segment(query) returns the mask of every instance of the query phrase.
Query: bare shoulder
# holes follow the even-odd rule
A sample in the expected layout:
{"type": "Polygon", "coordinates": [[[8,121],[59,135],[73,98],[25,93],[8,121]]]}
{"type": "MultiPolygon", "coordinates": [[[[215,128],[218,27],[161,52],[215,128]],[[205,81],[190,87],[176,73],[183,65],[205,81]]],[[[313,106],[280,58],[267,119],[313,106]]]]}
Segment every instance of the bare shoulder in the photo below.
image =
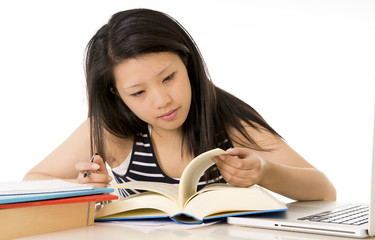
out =
{"type": "Polygon", "coordinates": [[[256,144],[249,142],[243,134],[236,129],[232,128],[229,131],[229,136],[233,142],[236,147],[242,147],[246,146],[251,147],[257,149],[257,144],[261,148],[267,150],[277,148],[284,144],[284,141],[278,136],[273,134],[263,127],[256,123],[252,123],[257,127],[255,128],[249,125],[243,121],[241,122],[246,132],[256,144]]]}
{"type": "MultiPolygon", "coordinates": [[[[122,162],[132,150],[133,142],[133,138],[123,139],[125,138],[120,138],[112,134],[108,131],[105,128],[103,132],[104,149],[106,153],[106,157],[105,161],[107,162],[110,167],[115,167],[121,164],[122,162]]],[[[76,131],[76,135],[85,136],[85,142],[90,146],[90,119],[88,119],[80,125],[76,131]]],[[[93,151],[96,151],[95,147],[93,151]]]]}
{"type": "MultiPolygon", "coordinates": [[[[104,149],[106,153],[106,157],[105,161],[107,162],[109,166],[114,167],[118,166],[126,157],[131,151],[133,143],[133,138],[125,139],[119,138],[115,136],[108,131],[104,129],[103,133],[104,149]]],[[[85,156],[78,159],[88,159],[91,157],[90,152],[91,154],[90,148],[91,144],[90,123],[90,119],[87,119],[75,130],[68,140],[71,144],[77,147],[81,146],[80,147],[81,151],[86,152],[85,156]]],[[[93,151],[96,152],[95,146],[93,151]]]]}
{"type": "Polygon", "coordinates": [[[119,166],[126,158],[131,152],[133,146],[134,140],[133,138],[120,138],[116,136],[105,130],[104,131],[104,146],[106,153],[106,159],[105,159],[109,166],[112,168],[119,166]]]}
{"type": "Polygon", "coordinates": [[[314,167],[307,161],[286,143],[287,142],[282,139],[278,136],[273,134],[267,130],[263,127],[255,124],[257,128],[252,127],[245,123],[243,123],[246,132],[262,150],[261,150],[256,147],[251,147],[253,144],[248,141],[238,130],[232,129],[229,133],[231,139],[235,147],[248,147],[252,149],[258,155],[265,160],[271,161],[295,167],[314,167]]]}

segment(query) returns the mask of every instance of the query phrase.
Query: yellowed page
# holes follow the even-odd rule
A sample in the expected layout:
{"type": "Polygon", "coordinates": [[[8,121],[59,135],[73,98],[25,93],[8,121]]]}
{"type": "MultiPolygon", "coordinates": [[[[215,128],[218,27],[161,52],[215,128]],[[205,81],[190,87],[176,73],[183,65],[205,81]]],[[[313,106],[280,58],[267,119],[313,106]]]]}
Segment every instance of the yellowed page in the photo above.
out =
{"type": "Polygon", "coordinates": [[[145,190],[154,192],[158,193],[167,197],[178,204],[177,197],[178,199],[178,186],[177,184],[173,184],[158,182],[138,181],[130,181],[132,182],[128,182],[116,185],[110,186],[113,188],[121,188],[132,189],[145,190]]]}
{"type": "Polygon", "coordinates": [[[112,219],[110,220],[116,219],[120,220],[121,219],[130,219],[128,220],[137,219],[156,218],[164,217],[168,217],[170,216],[166,213],[160,210],[147,208],[142,208],[144,209],[138,209],[126,211],[98,218],[96,219],[112,219]]]}
{"type": "Polygon", "coordinates": [[[188,200],[184,203],[183,208],[184,209],[189,202],[198,195],[203,193],[206,192],[216,190],[229,188],[233,188],[233,186],[229,184],[225,183],[215,183],[207,185],[197,192],[190,196],[188,200]]]}
{"type": "Polygon", "coordinates": [[[221,189],[217,188],[217,187],[203,193],[197,195],[188,202],[183,212],[194,216],[198,219],[202,219],[210,215],[219,215],[225,212],[230,213],[248,211],[259,211],[283,209],[286,208],[285,204],[277,199],[259,186],[253,186],[249,188],[229,187],[225,187],[221,189]]]}
{"type": "Polygon", "coordinates": [[[105,205],[99,210],[95,216],[95,218],[99,218],[108,217],[112,215],[119,217],[127,217],[126,212],[129,211],[130,213],[135,210],[142,209],[143,216],[155,216],[155,209],[165,213],[160,215],[164,216],[165,215],[172,216],[181,212],[176,203],[160,194],[152,192],[145,192],[139,194],[133,195],[123,199],[105,205]],[[149,215],[147,213],[147,209],[151,209],[149,215]]]}
{"type": "Polygon", "coordinates": [[[178,199],[180,207],[184,206],[184,204],[190,197],[196,193],[196,189],[200,178],[207,169],[215,163],[212,160],[213,157],[224,154],[228,154],[224,150],[218,148],[211,150],[201,154],[191,161],[184,171],[181,177],[178,192],[178,199]]]}

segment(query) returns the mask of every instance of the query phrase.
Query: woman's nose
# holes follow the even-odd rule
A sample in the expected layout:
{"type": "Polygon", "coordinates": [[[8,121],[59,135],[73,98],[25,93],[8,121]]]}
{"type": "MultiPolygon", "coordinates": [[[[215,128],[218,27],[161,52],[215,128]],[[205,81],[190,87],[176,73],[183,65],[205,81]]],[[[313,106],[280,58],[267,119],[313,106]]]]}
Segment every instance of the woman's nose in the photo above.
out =
{"type": "Polygon", "coordinates": [[[160,108],[166,107],[171,101],[171,98],[168,92],[163,90],[162,90],[159,89],[154,91],[153,98],[152,100],[155,107],[160,108]]]}

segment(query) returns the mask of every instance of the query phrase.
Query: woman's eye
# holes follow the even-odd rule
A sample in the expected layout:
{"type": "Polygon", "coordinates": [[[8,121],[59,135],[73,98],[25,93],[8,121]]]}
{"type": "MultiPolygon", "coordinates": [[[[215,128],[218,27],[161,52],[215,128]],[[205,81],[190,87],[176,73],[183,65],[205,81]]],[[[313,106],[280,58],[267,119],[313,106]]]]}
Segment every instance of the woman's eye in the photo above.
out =
{"type": "Polygon", "coordinates": [[[135,93],[131,94],[131,96],[135,96],[133,97],[139,96],[144,93],[143,89],[142,91],[139,91],[135,93]]]}
{"type": "Polygon", "coordinates": [[[173,73],[165,78],[164,78],[163,82],[169,81],[169,80],[173,79],[173,78],[175,74],[175,72],[173,72],[173,73]]]}

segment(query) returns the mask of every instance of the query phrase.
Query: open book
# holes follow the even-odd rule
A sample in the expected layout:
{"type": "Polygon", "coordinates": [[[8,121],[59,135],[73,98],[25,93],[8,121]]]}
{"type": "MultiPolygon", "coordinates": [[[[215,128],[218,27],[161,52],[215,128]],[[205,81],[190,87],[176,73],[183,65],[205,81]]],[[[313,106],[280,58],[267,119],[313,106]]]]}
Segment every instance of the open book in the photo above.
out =
{"type": "Polygon", "coordinates": [[[119,220],[129,219],[169,217],[178,222],[191,224],[196,223],[200,223],[206,220],[222,217],[277,211],[284,211],[288,209],[285,204],[274,197],[265,190],[258,186],[254,186],[247,188],[234,187],[229,184],[217,183],[209,184],[197,192],[197,185],[201,176],[211,166],[215,164],[212,160],[213,157],[223,154],[227,154],[223,149],[213,149],[202,154],[193,159],[185,169],[181,177],[179,184],[172,184],[156,182],[150,182],[134,181],[120,184],[112,187],[117,188],[137,189],[146,191],[111,203],[104,206],[95,216],[96,221],[119,220]]]}

